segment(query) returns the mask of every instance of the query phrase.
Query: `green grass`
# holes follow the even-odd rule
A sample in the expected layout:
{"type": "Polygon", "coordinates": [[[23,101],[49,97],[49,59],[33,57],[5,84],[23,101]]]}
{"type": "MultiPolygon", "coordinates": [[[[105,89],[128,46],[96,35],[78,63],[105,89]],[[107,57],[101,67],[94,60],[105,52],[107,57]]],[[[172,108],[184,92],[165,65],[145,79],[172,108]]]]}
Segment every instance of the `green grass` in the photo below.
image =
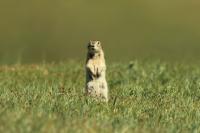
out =
{"type": "Polygon", "coordinates": [[[200,66],[197,64],[183,64],[169,63],[157,61],[137,61],[135,60],[131,62],[109,63],[107,78],[109,83],[110,93],[110,100],[108,104],[100,103],[84,96],[84,83],[85,79],[83,63],[78,61],[70,61],[63,63],[54,64],[22,65],[18,64],[9,66],[0,66],[0,133],[15,132],[19,133],[36,132],[51,132],[55,133],[62,132],[83,132],[87,133],[92,132],[117,132],[121,133],[130,132],[148,132],[152,133],[169,132],[169,133],[200,132],[200,66]]]}

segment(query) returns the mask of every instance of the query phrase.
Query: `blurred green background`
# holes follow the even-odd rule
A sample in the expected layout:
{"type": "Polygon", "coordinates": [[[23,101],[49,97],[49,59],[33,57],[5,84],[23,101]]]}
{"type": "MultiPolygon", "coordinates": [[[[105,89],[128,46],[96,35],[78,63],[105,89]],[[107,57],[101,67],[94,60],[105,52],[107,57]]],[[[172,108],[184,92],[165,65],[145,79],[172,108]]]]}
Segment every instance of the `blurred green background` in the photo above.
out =
{"type": "Polygon", "coordinates": [[[87,41],[91,40],[101,40],[109,60],[125,60],[145,58],[154,58],[159,59],[180,61],[181,60],[192,60],[197,61],[200,56],[200,1],[196,0],[125,0],[121,1],[113,0],[107,1],[109,0],[4,0],[0,2],[0,63],[13,63],[17,62],[28,63],[32,63],[44,61],[59,61],[71,59],[85,59],[87,41]]]}

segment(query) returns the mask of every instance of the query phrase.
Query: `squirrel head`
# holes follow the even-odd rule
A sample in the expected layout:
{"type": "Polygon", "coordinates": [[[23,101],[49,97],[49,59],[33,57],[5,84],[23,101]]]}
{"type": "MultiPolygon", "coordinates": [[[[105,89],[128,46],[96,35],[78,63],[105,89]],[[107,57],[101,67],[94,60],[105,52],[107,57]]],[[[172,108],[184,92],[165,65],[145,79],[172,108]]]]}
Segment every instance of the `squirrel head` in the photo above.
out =
{"type": "Polygon", "coordinates": [[[94,41],[90,40],[90,42],[88,44],[88,52],[92,54],[99,53],[103,50],[102,49],[101,42],[99,41],[94,41]]]}

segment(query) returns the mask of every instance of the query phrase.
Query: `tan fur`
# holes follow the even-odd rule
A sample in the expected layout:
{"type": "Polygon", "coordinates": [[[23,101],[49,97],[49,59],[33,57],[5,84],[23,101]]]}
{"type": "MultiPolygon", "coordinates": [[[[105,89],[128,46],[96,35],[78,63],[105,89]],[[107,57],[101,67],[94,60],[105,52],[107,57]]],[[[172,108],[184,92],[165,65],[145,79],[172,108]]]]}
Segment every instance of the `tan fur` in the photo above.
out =
{"type": "Polygon", "coordinates": [[[88,45],[88,51],[86,63],[86,94],[91,95],[89,96],[95,97],[99,99],[103,100],[107,102],[108,100],[108,88],[106,78],[106,66],[105,61],[104,54],[100,41],[90,41],[88,45]]]}

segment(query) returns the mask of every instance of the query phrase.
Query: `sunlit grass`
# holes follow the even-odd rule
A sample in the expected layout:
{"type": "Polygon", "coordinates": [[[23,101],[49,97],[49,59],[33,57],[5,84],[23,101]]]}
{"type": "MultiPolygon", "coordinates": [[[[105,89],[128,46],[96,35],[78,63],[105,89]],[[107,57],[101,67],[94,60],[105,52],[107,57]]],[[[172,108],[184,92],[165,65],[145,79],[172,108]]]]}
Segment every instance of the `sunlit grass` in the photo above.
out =
{"type": "Polygon", "coordinates": [[[85,78],[84,71],[84,63],[76,61],[71,61],[63,63],[53,64],[24,65],[0,66],[0,132],[77,132],[134,132],[179,132],[200,132],[200,69],[199,65],[177,64],[168,63],[157,61],[135,61],[123,63],[110,63],[108,66],[108,80],[110,91],[110,100],[108,104],[98,103],[92,99],[84,97],[84,82],[85,78]]]}

